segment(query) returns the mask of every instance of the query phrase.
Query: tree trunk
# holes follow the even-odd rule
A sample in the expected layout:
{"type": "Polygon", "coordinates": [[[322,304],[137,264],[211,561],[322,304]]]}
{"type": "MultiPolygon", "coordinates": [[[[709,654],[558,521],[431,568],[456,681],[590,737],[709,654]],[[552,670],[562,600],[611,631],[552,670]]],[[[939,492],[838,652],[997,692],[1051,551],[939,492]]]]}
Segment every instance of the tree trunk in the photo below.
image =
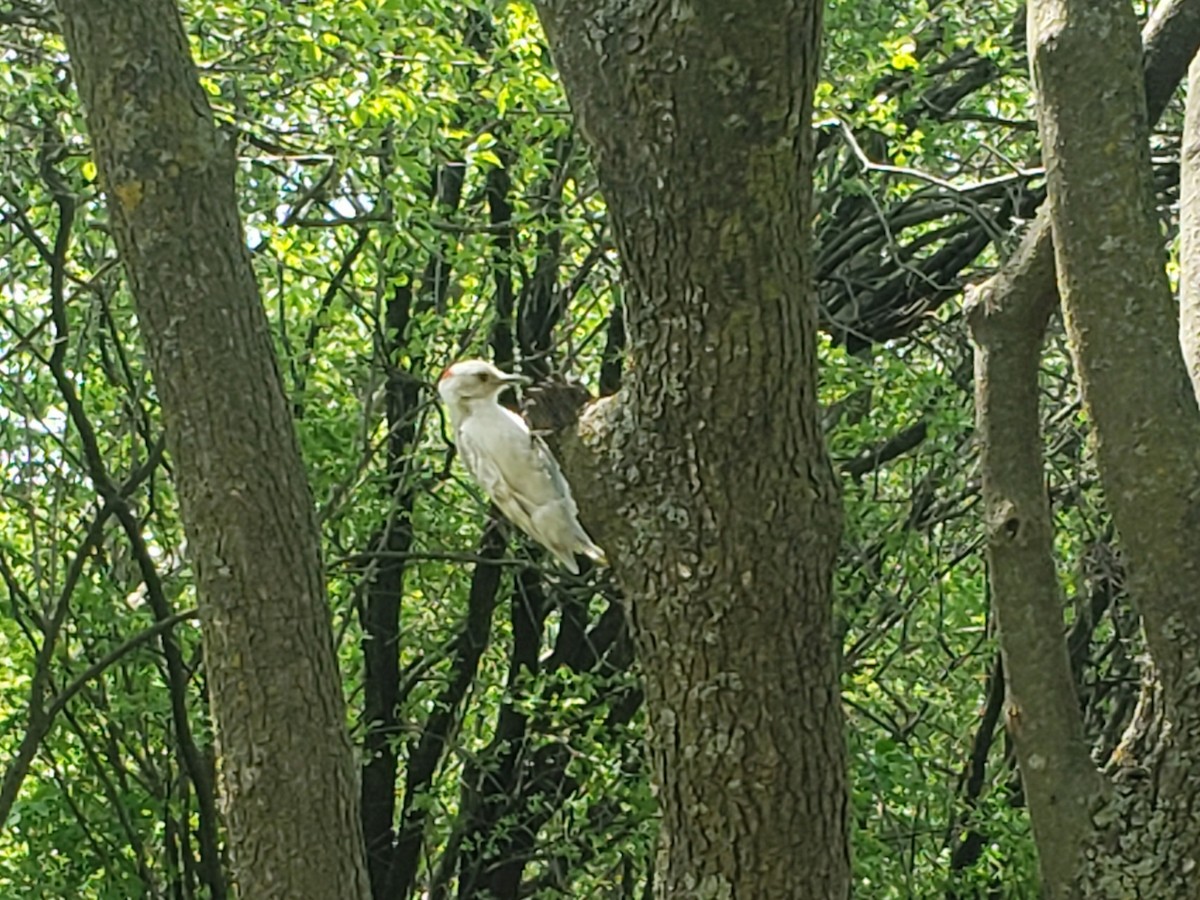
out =
{"type": "Polygon", "coordinates": [[[1050,307],[1038,301],[1045,282],[1053,277],[1053,256],[1035,251],[1049,213],[1044,209],[1006,269],[970,297],[969,319],[975,346],[975,390],[990,587],[998,625],[1006,684],[1005,725],[1013,738],[1037,846],[1044,900],[1069,900],[1074,894],[1078,855],[1091,830],[1090,811],[1104,786],[1089,756],[1065,636],[1063,601],[1054,561],[1054,530],[1047,493],[1038,400],[1039,359],[1050,307]]]}
{"type": "Polygon", "coordinates": [[[1097,464],[1130,576],[1129,587],[1142,615],[1155,675],[1139,713],[1113,759],[1116,792],[1091,818],[1099,828],[1078,863],[1078,896],[1090,898],[1191,896],[1194,892],[1194,870],[1200,855],[1200,775],[1200,607],[1195,600],[1200,571],[1200,418],[1178,341],[1174,306],[1165,272],[1152,178],[1137,23],[1127,0],[1041,0],[1030,5],[1029,30],[1060,293],[1071,351],[1095,441],[1097,464]]]}
{"type": "Polygon", "coordinates": [[[239,222],[234,187],[235,157],[218,134],[190,57],[178,11],[170,0],[62,0],[59,4],[76,82],[86,107],[94,154],[108,197],[113,232],[134,296],[160,397],[204,623],[206,670],[220,741],[226,819],[235,881],[242,897],[261,898],[367,898],[353,762],[329,621],[313,506],[239,222]]]}
{"type": "MultiPolygon", "coordinates": [[[[1097,840],[1092,813],[1097,803],[1114,802],[1106,816],[1120,834],[1140,797],[1125,777],[1117,778],[1117,789],[1098,777],[1079,741],[1080,729],[1072,674],[1065,664],[1065,645],[1060,592],[1052,558],[1052,532],[1044,485],[1044,468],[1037,414],[1037,368],[1045,325],[1058,301],[1048,203],[1031,224],[1023,242],[998,275],[972,294],[968,312],[976,348],[976,396],[989,553],[989,578],[1004,656],[1008,697],[1006,724],[1015,744],[1039,853],[1044,895],[1055,898],[1079,896],[1080,846],[1097,840]]],[[[1158,5],[1144,30],[1144,78],[1150,118],[1158,119],[1200,42],[1200,7],[1188,0],[1169,0],[1158,5]]],[[[1127,776],[1140,757],[1127,751],[1155,740],[1160,725],[1159,692],[1149,671],[1146,691],[1134,725],[1122,743],[1119,775],[1127,776]]],[[[1117,854],[1114,869],[1130,864],[1121,877],[1131,878],[1142,866],[1159,867],[1153,855],[1117,854]]]]}
{"type": "Polygon", "coordinates": [[[1136,22],[1126,0],[1046,0],[1031,7],[1030,28],[1060,292],[1068,335],[1087,411],[1093,424],[1100,473],[1134,581],[1132,587],[1148,624],[1147,637],[1171,699],[1195,701],[1190,686],[1200,658],[1200,607],[1193,601],[1200,568],[1200,419],[1176,335],[1176,311],[1167,279],[1151,171],[1136,22]],[[1105,36],[1105,53],[1097,53],[1097,34],[1105,36]]]}
{"type": "Polygon", "coordinates": [[[653,767],[662,813],[656,893],[663,898],[846,897],[849,889],[845,755],[832,624],[831,575],[840,532],[840,503],[817,419],[814,303],[810,257],[811,101],[818,60],[820,3],[697,2],[684,6],[653,0],[608,4],[547,0],[539,9],[580,127],[591,143],[625,270],[628,376],[620,395],[593,406],[562,450],[588,522],[609,554],[632,611],[646,691],[653,767]]]}

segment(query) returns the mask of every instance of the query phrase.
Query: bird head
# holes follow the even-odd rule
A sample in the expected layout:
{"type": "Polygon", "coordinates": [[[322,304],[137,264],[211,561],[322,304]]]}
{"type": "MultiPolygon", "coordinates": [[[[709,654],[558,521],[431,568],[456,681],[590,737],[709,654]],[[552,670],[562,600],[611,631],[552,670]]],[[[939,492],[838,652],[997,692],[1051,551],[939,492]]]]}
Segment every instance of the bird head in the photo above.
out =
{"type": "Polygon", "coordinates": [[[490,363],[482,360],[463,360],[446,368],[438,380],[438,392],[444,402],[450,405],[462,405],[477,400],[495,399],[508,386],[530,384],[530,379],[521,375],[506,374],[490,363]]]}

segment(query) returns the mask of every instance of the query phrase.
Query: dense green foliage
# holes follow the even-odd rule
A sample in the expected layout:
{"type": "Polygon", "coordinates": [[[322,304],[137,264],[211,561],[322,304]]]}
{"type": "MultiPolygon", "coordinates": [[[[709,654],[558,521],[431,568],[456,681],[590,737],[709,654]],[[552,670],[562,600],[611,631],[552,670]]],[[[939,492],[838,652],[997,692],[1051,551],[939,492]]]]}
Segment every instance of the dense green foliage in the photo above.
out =
{"type": "MultiPolygon", "coordinates": [[[[640,696],[617,595],[601,573],[568,580],[515,536],[502,552],[486,506],[454,465],[430,386],[445,362],[470,353],[579,379],[595,393],[615,390],[620,366],[619,271],[600,198],[531,8],[520,3],[419,0],[191,0],[183,5],[202,82],[240,160],[242,214],[321,516],[335,628],[357,744],[398,754],[397,810],[420,848],[411,889],[487,882],[516,860],[524,897],[638,897],[652,870],[655,808],[641,751],[640,696]],[[372,745],[363,625],[392,591],[400,670],[396,722],[372,745]]],[[[825,76],[818,90],[819,290],[827,327],[822,352],[828,440],[843,473],[848,522],[838,584],[851,748],[857,895],[870,898],[930,897],[989,888],[1001,896],[1034,897],[1033,850],[1018,784],[1003,744],[997,655],[989,623],[971,431],[971,357],[957,303],[962,284],[1004,257],[1041,193],[1018,9],[977,0],[899,5],[838,0],[828,9],[825,76]]],[[[147,595],[159,588],[172,613],[195,605],[151,380],[112,242],[61,40],[39,3],[17,3],[0,24],[0,600],[0,760],[7,771],[32,720],[90,666],[164,617],[147,595]]],[[[0,836],[0,896],[17,898],[189,896],[195,881],[196,801],[181,765],[174,695],[206,760],[214,760],[197,623],[190,619],[173,627],[189,666],[187,685],[172,685],[156,639],[134,646],[77,686],[41,742],[0,836]]],[[[1055,340],[1046,357],[1045,413],[1064,582],[1081,627],[1074,645],[1094,733],[1110,743],[1131,688],[1133,638],[1094,485],[1064,354],[1055,340]]]]}

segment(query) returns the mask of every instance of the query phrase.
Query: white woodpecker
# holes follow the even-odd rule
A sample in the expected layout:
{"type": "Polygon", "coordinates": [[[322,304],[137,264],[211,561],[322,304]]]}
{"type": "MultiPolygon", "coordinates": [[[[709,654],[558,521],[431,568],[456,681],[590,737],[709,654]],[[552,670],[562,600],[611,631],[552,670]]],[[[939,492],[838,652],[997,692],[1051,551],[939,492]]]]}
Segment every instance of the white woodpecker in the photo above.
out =
{"type": "Polygon", "coordinates": [[[510,521],[552,553],[570,572],[578,574],[577,552],[604,564],[604,552],[591,539],[578,520],[578,511],[568,483],[545,442],[532,432],[522,417],[499,404],[498,397],[509,386],[530,383],[527,377],[506,374],[484,360],[463,360],[452,365],[441,374],[437,389],[449,414],[458,453],[471,475],[510,521]]]}

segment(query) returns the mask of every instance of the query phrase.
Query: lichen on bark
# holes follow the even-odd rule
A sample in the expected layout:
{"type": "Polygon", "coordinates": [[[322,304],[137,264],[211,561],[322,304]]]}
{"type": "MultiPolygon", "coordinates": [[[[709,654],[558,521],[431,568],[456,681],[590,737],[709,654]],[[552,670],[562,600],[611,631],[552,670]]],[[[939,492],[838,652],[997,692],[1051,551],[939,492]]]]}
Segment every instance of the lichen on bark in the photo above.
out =
{"type": "Polygon", "coordinates": [[[819,4],[724,3],[585,3],[560,1],[539,8],[576,117],[591,145],[621,255],[626,284],[627,372],[621,392],[592,409],[560,449],[589,527],[607,551],[630,606],[645,683],[654,774],[663,814],[656,890],[661,897],[847,896],[849,887],[844,743],[832,625],[831,577],[840,530],[840,500],[817,420],[815,353],[816,321],[810,260],[811,106],[819,44],[819,4]]]}

